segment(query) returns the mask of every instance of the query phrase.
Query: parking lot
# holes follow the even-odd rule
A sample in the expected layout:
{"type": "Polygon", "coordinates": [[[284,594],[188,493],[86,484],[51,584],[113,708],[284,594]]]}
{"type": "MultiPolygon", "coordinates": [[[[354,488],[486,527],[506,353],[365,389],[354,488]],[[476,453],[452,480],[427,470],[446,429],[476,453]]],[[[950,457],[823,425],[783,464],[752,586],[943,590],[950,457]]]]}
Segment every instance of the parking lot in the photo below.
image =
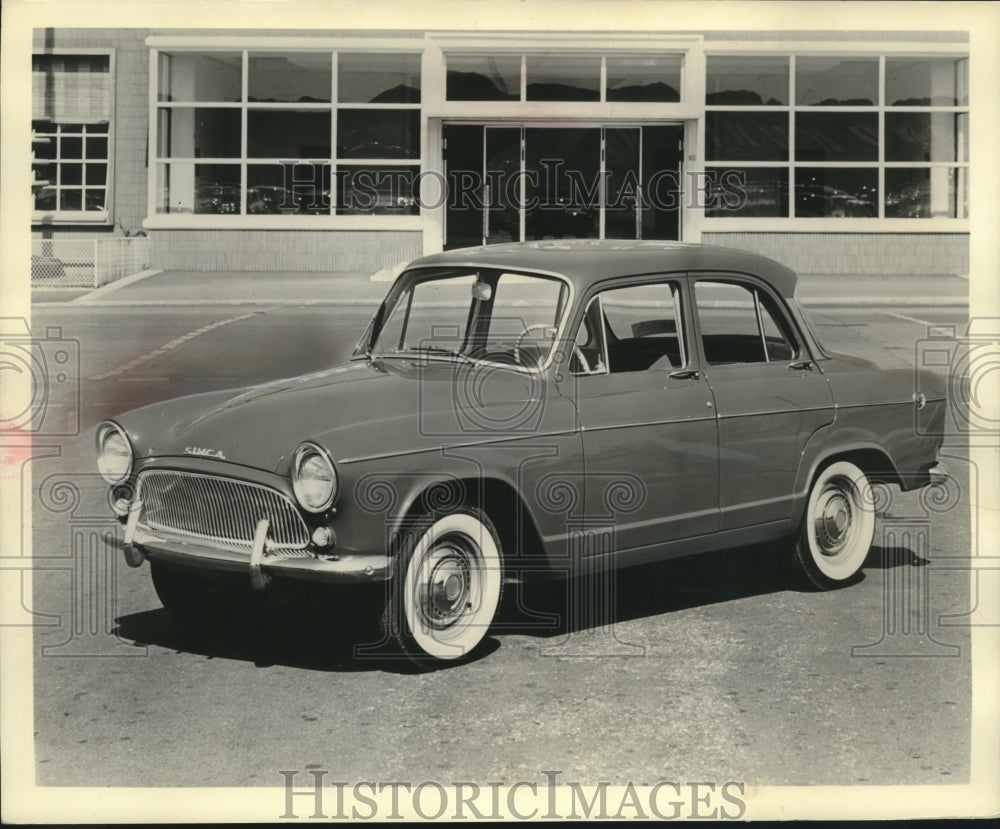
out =
{"type": "MultiPolygon", "coordinates": [[[[35,618],[35,763],[39,786],[279,786],[282,770],[327,770],[335,780],[543,781],[541,771],[559,769],[567,780],[641,785],[663,780],[741,781],[749,785],[957,784],[969,781],[971,708],[969,630],[970,487],[963,483],[955,500],[935,512],[915,493],[896,495],[876,531],[876,541],[859,584],[825,594],[801,591],[786,575],[781,550],[749,548],[624,570],[603,583],[614,614],[596,629],[568,620],[575,581],[552,587],[508,587],[499,623],[478,658],[458,666],[423,674],[391,660],[358,658],[351,644],[373,634],[363,608],[330,591],[301,599],[276,594],[254,628],[198,637],[182,631],[159,605],[146,568],[133,571],[101,544],[102,528],[114,528],[92,467],[92,427],[107,416],[168,397],[255,383],[321,368],[347,356],[371,315],[370,305],[267,305],[89,307],[69,304],[36,308],[32,331],[55,327],[79,349],[79,395],[72,381],[50,398],[53,430],[81,434],[52,437],[31,463],[35,492],[31,539],[39,565],[30,602],[35,618]]],[[[915,364],[930,325],[965,327],[965,308],[896,306],[816,307],[813,318],[828,347],[894,366],[915,364]]],[[[970,478],[967,454],[952,440],[948,463],[962,483],[970,478]]]]}

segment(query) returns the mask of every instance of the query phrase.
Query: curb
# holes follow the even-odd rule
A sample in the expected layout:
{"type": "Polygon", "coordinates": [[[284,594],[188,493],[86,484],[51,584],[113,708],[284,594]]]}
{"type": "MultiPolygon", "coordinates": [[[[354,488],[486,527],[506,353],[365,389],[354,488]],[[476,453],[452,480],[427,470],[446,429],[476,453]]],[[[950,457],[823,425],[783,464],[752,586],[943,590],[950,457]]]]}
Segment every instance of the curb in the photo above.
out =
{"type": "Polygon", "coordinates": [[[157,274],[162,273],[162,269],[148,269],[109,283],[86,294],[63,303],[67,305],[89,305],[94,297],[102,297],[108,294],[157,274]]]}

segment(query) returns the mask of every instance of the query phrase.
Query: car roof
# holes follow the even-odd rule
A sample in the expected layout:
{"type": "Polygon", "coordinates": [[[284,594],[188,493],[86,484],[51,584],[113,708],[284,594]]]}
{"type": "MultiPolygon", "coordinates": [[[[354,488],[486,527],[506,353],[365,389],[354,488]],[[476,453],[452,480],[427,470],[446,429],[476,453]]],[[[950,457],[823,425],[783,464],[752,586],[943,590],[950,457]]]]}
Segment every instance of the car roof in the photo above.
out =
{"type": "Polygon", "coordinates": [[[794,296],[797,277],[792,270],[766,257],[742,250],[708,245],[665,241],[587,240],[549,240],[520,243],[511,243],[456,249],[423,257],[411,263],[410,267],[436,267],[469,266],[533,271],[559,274],[574,282],[578,291],[605,279],[638,274],[688,272],[729,272],[748,273],[761,277],[785,297],[794,296]]]}

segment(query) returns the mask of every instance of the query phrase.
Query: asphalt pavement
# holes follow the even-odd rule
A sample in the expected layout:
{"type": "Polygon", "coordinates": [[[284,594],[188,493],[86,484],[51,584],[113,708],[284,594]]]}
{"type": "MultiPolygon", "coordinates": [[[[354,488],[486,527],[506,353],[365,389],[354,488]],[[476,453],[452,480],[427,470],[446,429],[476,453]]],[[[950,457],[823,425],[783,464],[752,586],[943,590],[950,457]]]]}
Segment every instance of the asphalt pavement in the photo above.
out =
{"type": "MultiPolygon", "coordinates": [[[[306,305],[375,306],[381,300],[404,263],[372,274],[365,272],[261,272],[149,270],[95,289],[67,288],[35,288],[32,292],[32,304],[45,306],[70,304],[96,307],[230,305],[306,305]]],[[[841,307],[906,306],[965,307],[969,301],[969,279],[954,275],[802,275],[797,293],[805,304],[817,307],[841,307]]]]}

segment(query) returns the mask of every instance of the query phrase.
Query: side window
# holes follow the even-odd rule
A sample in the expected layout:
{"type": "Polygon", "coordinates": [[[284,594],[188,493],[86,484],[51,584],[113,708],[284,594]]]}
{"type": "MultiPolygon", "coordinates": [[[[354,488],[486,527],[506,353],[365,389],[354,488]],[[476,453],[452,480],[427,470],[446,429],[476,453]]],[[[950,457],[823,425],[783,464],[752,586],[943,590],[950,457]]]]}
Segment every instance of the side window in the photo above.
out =
{"type": "Polygon", "coordinates": [[[594,298],[587,310],[576,340],[577,351],[588,364],[583,373],[618,373],[670,369],[685,365],[687,360],[678,284],[673,281],[611,289],[594,298]]]}
{"type": "Polygon", "coordinates": [[[773,361],[790,361],[798,356],[798,347],[772,297],[767,293],[753,286],[740,283],[702,280],[696,283],[695,299],[706,360],[711,366],[738,363],[761,363],[773,361]]]}

